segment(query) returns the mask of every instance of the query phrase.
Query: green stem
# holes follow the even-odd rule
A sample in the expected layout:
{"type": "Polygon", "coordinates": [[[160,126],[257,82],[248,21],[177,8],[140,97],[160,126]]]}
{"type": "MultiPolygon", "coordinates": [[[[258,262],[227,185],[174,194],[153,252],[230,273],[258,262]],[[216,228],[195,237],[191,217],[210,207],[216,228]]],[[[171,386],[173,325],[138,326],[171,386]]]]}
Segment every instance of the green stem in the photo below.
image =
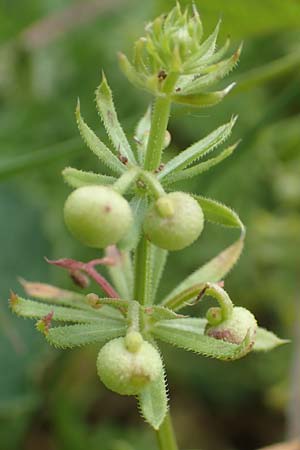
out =
{"type": "Polygon", "coordinates": [[[134,182],[137,178],[139,174],[139,170],[136,168],[132,168],[127,170],[124,174],[119,177],[116,182],[112,185],[115,191],[116,191],[122,195],[126,193],[126,192],[134,182]]]}
{"type": "Polygon", "coordinates": [[[170,111],[171,101],[169,97],[166,96],[162,97],[157,97],[152,114],[151,127],[148,143],[146,151],[144,167],[149,170],[154,170],[159,167],[161,160],[161,154],[164,146],[165,134],[167,127],[170,111]]]}
{"type": "MultiPolygon", "coordinates": [[[[156,99],[152,115],[150,134],[146,151],[144,167],[146,170],[151,171],[159,167],[161,160],[161,156],[164,145],[165,135],[167,128],[170,111],[171,101],[169,94],[172,90],[172,86],[176,83],[177,75],[169,76],[168,82],[165,87],[166,96],[161,96],[156,99]]],[[[136,250],[135,261],[135,299],[144,305],[150,304],[152,299],[151,295],[152,281],[151,250],[151,245],[143,235],[136,250]]],[[[161,426],[157,432],[157,438],[160,450],[178,450],[170,415],[168,412],[161,426]]],[[[155,183],[148,178],[147,182],[152,181],[151,186],[154,191],[155,196],[158,197],[163,194],[163,190],[160,184],[155,183]]]]}
{"type": "Polygon", "coordinates": [[[148,171],[145,171],[141,173],[141,177],[144,182],[146,183],[154,197],[157,199],[162,196],[166,194],[161,184],[157,179],[155,175],[148,171]]]}
{"type": "Polygon", "coordinates": [[[170,414],[168,413],[165,418],[161,426],[157,432],[157,439],[159,447],[160,450],[178,450],[178,448],[174,431],[170,414]]]}
{"type": "Polygon", "coordinates": [[[147,305],[150,303],[151,295],[152,278],[151,261],[151,253],[150,242],[143,235],[136,250],[135,257],[135,280],[134,297],[137,301],[143,305],[147,305]]]}
{"type": "Polygon", "coordinates": [[[233,304],[229,296],[226,291],[225,291],[218,285],[214,283],[208,283],[208,287],[205,291],[205,295],[207,295],[211,296],[217,300],[220,306],[222,313],[222,319],[220,320],[225,320],[231,317],[233,309],[233,304]]]}

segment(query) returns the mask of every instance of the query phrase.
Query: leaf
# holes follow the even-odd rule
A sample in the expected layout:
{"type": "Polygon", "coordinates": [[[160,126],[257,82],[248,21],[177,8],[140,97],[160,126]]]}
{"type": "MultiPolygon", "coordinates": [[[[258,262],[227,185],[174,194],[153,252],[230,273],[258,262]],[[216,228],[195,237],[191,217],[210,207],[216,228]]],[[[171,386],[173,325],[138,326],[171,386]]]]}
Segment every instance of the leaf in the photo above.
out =
{"type": "MultiPolygon", "coordinates": [[[[201,283],[210,282],[217,282],[223,279],[226,274],[230,271],[237,261],[242,251],[244,242],[242,237],[237,241],[190,275],[182,282],[162,301],[162,305],[168,307],[174,301],[173,299],[177,296],[183,295],[183,292],[201,283]]],[[[175,311],[180,308],[175,306],[175,311]]],[[[182,303],[180,307],[183,307],[182,303]]]]}
{"type": "Polygon", "coordinates": [[[183,94],[185,93],[173,94],[171,97],[172,101],[175,103],[186,105],[194,107],[208,107],[213,106],[219,103],[234,87],[236,83],[232,83],[224,89],[219,91],[204,93],[183,94]]]}
{"type": "Polygon", "coordinates": [[[211,199],[198,195],[192,195],[197,200],[203,211],[205,218],[210,221],[227,227],[235,227],[240,228],[243,235],[245,232],[244,226],[237,214],[230,208],[223,204],[211,199]]]}
{"type": "Polygon", "coordinates": [[[152,291],[152,296],[154,302],[156,300],[155,299],[157,291],[167,260],[168,255],[168,251],[153,245],[152,246],[151,248],[152,252],[152,257],[151,255],[152,263],[152,284],[153,282],[152,291]]]}
{"type": "Polygon", "coordinates": [[[146,84],[147,82],[146,77],[137,72],[133,66],[129,61],[127,57],[123,53],[119,53],[118,55],[119,59],[119,64],[121,69],[123,73],[132,84],[137,87],[142,89],[146,89],[147,91],[146,84]]]}
{"type": "Polygon", "coordinates": [[[230,58],[204,68],[201,70],[201,75],[193,77],[193,79],[186,83],[182,87],[179,80],[178,86],[181,87],[181,91],[182,95],[186,95],[199,94],[205,88],[217,82],[227,75],[236,65],[238,61],[242,48],[242,44],[238,49],[230,58]]]}
{"type": "MultiPolygon", "coordinates": [[[[185,331],[198,334],[199,332],[203,334],[207,323],[207,320],[203,318],[185,317],[180,317],[180,319],[177,314],[176,316],[178,317],[174,317],[172,318],[167,320],[161,319],[160,324],[162,321],[163,325],[164,326],[167,322],[167,328],[173,329],[173,328],[179,331],[185,331]],[[174,323],[173,326],[170,325],[171,320],[175,322],[174,323]]],[[[160,325],[157,323],[153,326],[160,325]]],[[[173,314],[175,314],[174,311],[173,314]]]]}
{"type": "Polygon", "coordinates": [[[32,318],[42,318],[53,312],[53,320],[56,320],[68,322],[73,322],[84,323],[93,322],[101,320],[96,312],[91,309],[90,311],[76,309],[74,308],[47,304],[35,301],[29,300],[24,299],[15,295],[10,298],[10,306],[13,312],[18,315],[23,317],[32,318]]]}
{"type": "Polygon", "coordinates": [[[190,68],[193,72],[194,71],[193,64],[197,64],[198,65],[203,64],[203,62],[214,54],[216,46],[216,43],[219,32],[221,21],[219,20],[214,30],[203,43],[202,43],[197,51],[193,57],[188,59],[187,63],[183,66],[188,71],[190,68]]]}
{"type": "Polygon", "coordinates": [[[116,338],[125,334],[126,327],[118,322],[106,319],[98,322],[95,324],[81,324],[57,327],[50,327],[48,331],[45,334],[47,341],[56,347],[61,348],[71,348],[81,346],[92,343],[104,343],[112,339],[116,338]]]}
{"type": "Polygon", "coordinates": [[[109,318],[117,320],[123,320],[123,317],[113,308],[109,306],[102,306],[101,309],[93,309],[89,303],[86,296],[73,291],[65,290],[49,284],[33,282],[29,282],[23,279],[19,279],[26,293],[32,297],[42,300],[43,303],[48,303],[52,305],[69,306],[69,307],[87,310],[97,316],[101,316],[103,318],[109,318]]]}
{"type": "Polygon", "coordinates": [[[128,251],[134,249],[137,245],[140,239],[142,231],[142,226],[146,211],[147,211],[148,202],[146,197],[136,196],[130,200],[130,206],[132,211],[133,219],[132,225],[128,233],[122,239],[118,244],[118,247],[123,250],[127,250],[128,251]]]}
{"type": "Polygon", "coordinates": [[[107,268],[115,287],[122,298],[132,298],[133,294],[133,281],[132,264],[131,257],[129,252],[120,251],[116,246],[112,245],[106,248],[106,256],[114,260],[114,264],[108,265],[107,268]],[[130,278],[128,278],[128,269],[130,270],[131,274],[130,278]]]}
{"type": "Polygon", "coordinates": [[[222,340],[209,337],[203,334],[204,331],[202,319],[193,319],[195,320],[199,320],[199,328],[197,328],[197,323],[192,322],[192,319],[176,319],[174,320],[169,320],[161,321],[152,327],[151,332],[155,337],[163,341],[178,347],[207,357],[211,357],[222,360],[234,360],[242,357],[251,350],[251,346],[250,339],[248,334],[242,343],[238,345],[233,344],[222,340]],[[185,321],[182,326],[181,321],[185,321]]]}
{"type": "Polygon", "coordinates": [[[182,308],[183,307],[188,305],[190,301],[198,297],[206,286],[206,283],[199,283],[185,289],[181,291],[176,295],[171,296],[165,303],[163,300],[163,305],[167,308],[169,308],[175,311],[182,308]]]}
{"type": "Polygon", "coordinates": [[[145,154],[148,141],[149,134],[151,126],[151,106],[149,106],[146,111],[144,115],[140,120],[137,125],[134,138],[136,143],[138,160],[141,165],[143,165],[144,161],[145,154]]]}
{"type": "Polygon", "coordinates": [[[164,419],[167,413],[168,409],[168,397],[167,393],[165,375],[163,369],[159,377],[149,385],[139,394],[138,399],[140,411],[145,420],[156,430],[158,430],[164,419]]]}
{"type": "Polygon", "coordinates": [[[170,309],[160,305],[153,305],[144,308],[144,312],[148,315],[151,322],[152,323],[154,323],[161,320],[167,320],[176,319],[179,317],[184,317],[177,314],[173,311],[170,309]]]}
{"type": "Polygon", "coordinates": [[[163,179],[163,185],[169,185],[174,183],[180,181],[187,179],[190,179],[208,170],[218,164],[231,155],[238,145],[240,143],[238,142],[228,147],[224,150],[217,156],[206,161],[180,171],[171,173],[171,174],[163,179]]]}
{"type": "Polygon", "coordinates": [[[116,111],[114,106],[112,94],[111,90],[107,82],[105,75],[103,73],[102,81],[100,85],[96,91],[96,102],[98,111],[105,127],[106,131],[110,138],[114,146],[116,152],[127,158],[132,163],[136,163],[135,158],[129,143],[123,130],[119,122],[116,111]]]}
{"type": "Polygon", "coordinates": [[[255,351],[266,351],[271,350],[279,346],[290,342],[289,340],[283,339],[278,338],[274,333],[260,327],[258,327],[256,335],[256,338],[255,343],[253,349],[255,351]]]}
{"type": "Polygon", "coordinates": [[[186,149],[180,153],[168,162],[167,162],[162,171],[158,174],[157,178],[161,180],[169,174],[176,170],[182,169],[186,167],[213,150],[225,140],[228,138],[236,121],[237,117],[233,117],[230,122],[221,126],[215,130],[207,136],[186,149]]]}
{"type": "MultiPolygon", "coordinates": [[[[229,48],[230,42],[230,38],[227,38],[224,45],[216,51],[210,56],[207,55],[206,57],[201,59],[201,63],[204,67],[209,65],[210,64],[216,63],[220,61],[227,52],[229,48]]],[[[196,71],[199,66],[199,59],[195,58],[191,58],[188,65],[188,71],[196,71]]],[[[179,83],[180,81],[181,80],[185,80],[186,77],[190,80],[194,77],[194,73],[193,75],[184,76],[184,75],[179,78],[179,83]]]]}
{"type": "Polygon", "coordinates": [[[72,188],[78,188],[82,186],[91,185],[108,185],[112,184],[116,181],[115,177],[99,174],[92,172],[88,172],[70,167],[66,167],[62,172],[65,182],[69,184],[72,188]]]}
{"type": "Polygon", "coordinates": [[[117,157],[104,145],[96,135],[88,126],[84,121],[81,116],[80,111],[80,106],[79,101],[76,110],[76,117],[79,130],[82,137],[86,144],[89,148],[100,160],[103,163],[107,166],[112,170],[118,174],[122,174],[126,171],[125,167],[117,157]]]}
{"type": "Polygon", "coordinates": [[[62,289],[58,287],[44,283],[34,282],[30,282],[20,278],[19,280],[25,292],[30,296],[38,299],[43,300],[43,302],[51,303],[63,306],[69,306],[74,308],[85,309],[90,309],[85,296],[76,292],[62,289]]]}

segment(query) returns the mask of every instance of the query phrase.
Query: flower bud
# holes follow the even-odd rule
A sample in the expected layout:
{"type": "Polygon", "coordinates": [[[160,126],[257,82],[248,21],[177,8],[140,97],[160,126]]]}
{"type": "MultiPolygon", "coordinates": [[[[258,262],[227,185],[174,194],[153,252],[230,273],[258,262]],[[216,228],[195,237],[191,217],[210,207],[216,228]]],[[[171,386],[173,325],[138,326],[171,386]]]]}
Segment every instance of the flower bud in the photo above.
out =
{"type": "Polygon", "coordinates": [[[137,395],[151,382],[158,378],[163,368],[162,361],[159,352],[148,342],[143,340],[139,332],[129,332],[126,337],[122,337],[112,340],[103,346],[99,353],[97,360],[97,370],[100,378],[107,388],[122,395],[137,395]]]}
{"type": "Polygon", "coordinates": [[[191,244],[198,238],[202,231],[203,227],[203,213],[201,208],[196,200],[188,194],[181,192],[172,192],[161,197],[151,206],[145,218],[144,225],[144,231],[148,239],[157,246],[169,250],[179,250],[184,248],[191,244]]]}
{"type": "Polygon", "coordinates": [[[234,344],[241,344],[245,338],[248,332],[251,348],[254,344],[257,327],[257,323],[254,316],[251,312],[246,309],[242,307],[234,307],[231,316],[217,325],[211,325],[209,322],[206,327],[205,334],[216,339],[220,339],[234,344]]]}
{"type": "Polygon", "coordinates": [[[65,222],[69,230],[74,237],[87,246],[97,248],[103,248],[109,245],[117,243],[127,232],[132,222],[132,213],[128,202],[118,193],[112,189],[106,186],[84,186],[77,189],[71,193],[66,202],[64,208],[64,214],[65,222]]]}

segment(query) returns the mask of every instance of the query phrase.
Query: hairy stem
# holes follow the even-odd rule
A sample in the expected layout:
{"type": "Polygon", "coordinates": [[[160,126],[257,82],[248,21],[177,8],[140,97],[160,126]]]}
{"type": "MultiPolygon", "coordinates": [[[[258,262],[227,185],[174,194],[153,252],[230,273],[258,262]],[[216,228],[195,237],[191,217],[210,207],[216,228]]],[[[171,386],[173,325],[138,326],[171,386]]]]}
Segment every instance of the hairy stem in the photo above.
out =
{"type": "Polygon", "coordinates": [[[155,102],[153,111],[152,116],[150,133],[145,157],[145,169],[154,170],[158,168],[160,164],[161,160],[161,154],[164,146],[165,134],[167,127],[170,111],[171,100],[167,97],[158,97],[155,102]]]}
{"type": "Polygon", "coordinates": [[[149,242],[144,235],[140,241],[136,250],[135,257],[135,282],[134,297],[137,301],[143,305],[147,305],[150,303],[152,282],[151,257],[151,250],[149,242]]]}
{"type": "MultiPolygon", "coordinates": [[[[160,164],[162,151],[163,151],[165,135],[167,128],[170,111],[171,101],[168,96],[156,98],[152,116],[150,133],[145,158],[144,168],[149,171],[155,170],[160,164]]],[[[142,304],[146,305],[151,303],[152,299],[151,291],[152,287],[151,245],[143,235],[136,250],[135,259],[135,299],[142,304]]],[[[161,426],[157,432],[157,439],[160,450],[178,450],[178,449],[170,415],[168,412],[161,426]]],[[[147,178],[147,182],[152,181],[152,189],[154,188],[157,198],[164,193],[162,187],[156,183],[153,184],[153,180],[147,178]]],[[[177,77],[171,77],[167,89],[170,92],[177,77]]]]}
{"type": "Polygon", "coordinates": [[[168,413],[165,418],[161,426],[157,432],[156,431],[157,440],[159,447],[160,450],[178,450],[178,446],[177,444],[175,435],[170,414],[168,413]]]}

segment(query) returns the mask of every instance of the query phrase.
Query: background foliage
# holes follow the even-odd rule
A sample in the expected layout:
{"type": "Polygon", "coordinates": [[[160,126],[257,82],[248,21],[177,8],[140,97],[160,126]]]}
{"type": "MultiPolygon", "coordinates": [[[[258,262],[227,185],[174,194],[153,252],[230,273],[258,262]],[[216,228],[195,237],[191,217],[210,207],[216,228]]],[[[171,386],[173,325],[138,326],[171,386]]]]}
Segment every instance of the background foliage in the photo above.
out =
{"type": "MultiPolygon", "coordinates": [[[[136,416],[134,400],[118,397],[104,389],[97,379],[95,367],[97,348],[60,352],[48,348],[30,323],[11,316],[6,301],[10,287],[21,292],[16,276],[69,286],[71,282],[59,269],[47,267],[44,255],[54,259],[66,256],[81,259],[96,257],[96,251],[80,247],[68,234],[62,221],[62,206],[69,190],[59,174],[66,165],[91,170],[98,164],[79,138],[74,118],[76,99],[80,97],[82,110],[89,124],[105,139],[105,134],[94,108],[93,95],[103,67],[113,91],[120,118],[131,138],[135,124],[151,98],[132,88],[118,70],[116,54],[118,50],[128,51],[132,41],[142,33],[146,21],[174,6],[171,0],[132,1],[2,0],[0,6],[0,231],[1,241],[0,264],[0,435],[1,449],[89,450],[152,450],[154,446],[151,433],[136,416]]],[[[249,307],[256,315],[260,323],[283,337],[294,339],[293,343],[266,355],[253,355],[233,363],[222,363],[171,350],[165,352],[171,390],[171,402],[181,447],[211,450],[248,450],[289,438],[300,437],[300,361],[299,263],[300,225],[300,110],[299,106],[300,30],[300,4],[293,0],[230,0],[196,0],[208,34],[221,15],[223,21],[221,38],[231,35],[233,47],[245,40],[240,64],[230,77],[240,82],[237,87],[219,106],[212,109],[195,110],[177,107],[173,110],[170,126],[172,145],[168,154],[178,151],[223,123],[233,114],[240,114],[232,139],[243,139],[234,155],[219,166],[195,181],[182,183],[181,189],[194,191],[222,201],[236,209],[248,229],[246,248],[239,264],[227,280],[226,287],[235,303],[249,307]]],[[[228,231],[208,225],[200,241],[183,252],[172,253],[160,292],[165,293],[194,268],[225,246],[232,237],[228,231]]]]}

